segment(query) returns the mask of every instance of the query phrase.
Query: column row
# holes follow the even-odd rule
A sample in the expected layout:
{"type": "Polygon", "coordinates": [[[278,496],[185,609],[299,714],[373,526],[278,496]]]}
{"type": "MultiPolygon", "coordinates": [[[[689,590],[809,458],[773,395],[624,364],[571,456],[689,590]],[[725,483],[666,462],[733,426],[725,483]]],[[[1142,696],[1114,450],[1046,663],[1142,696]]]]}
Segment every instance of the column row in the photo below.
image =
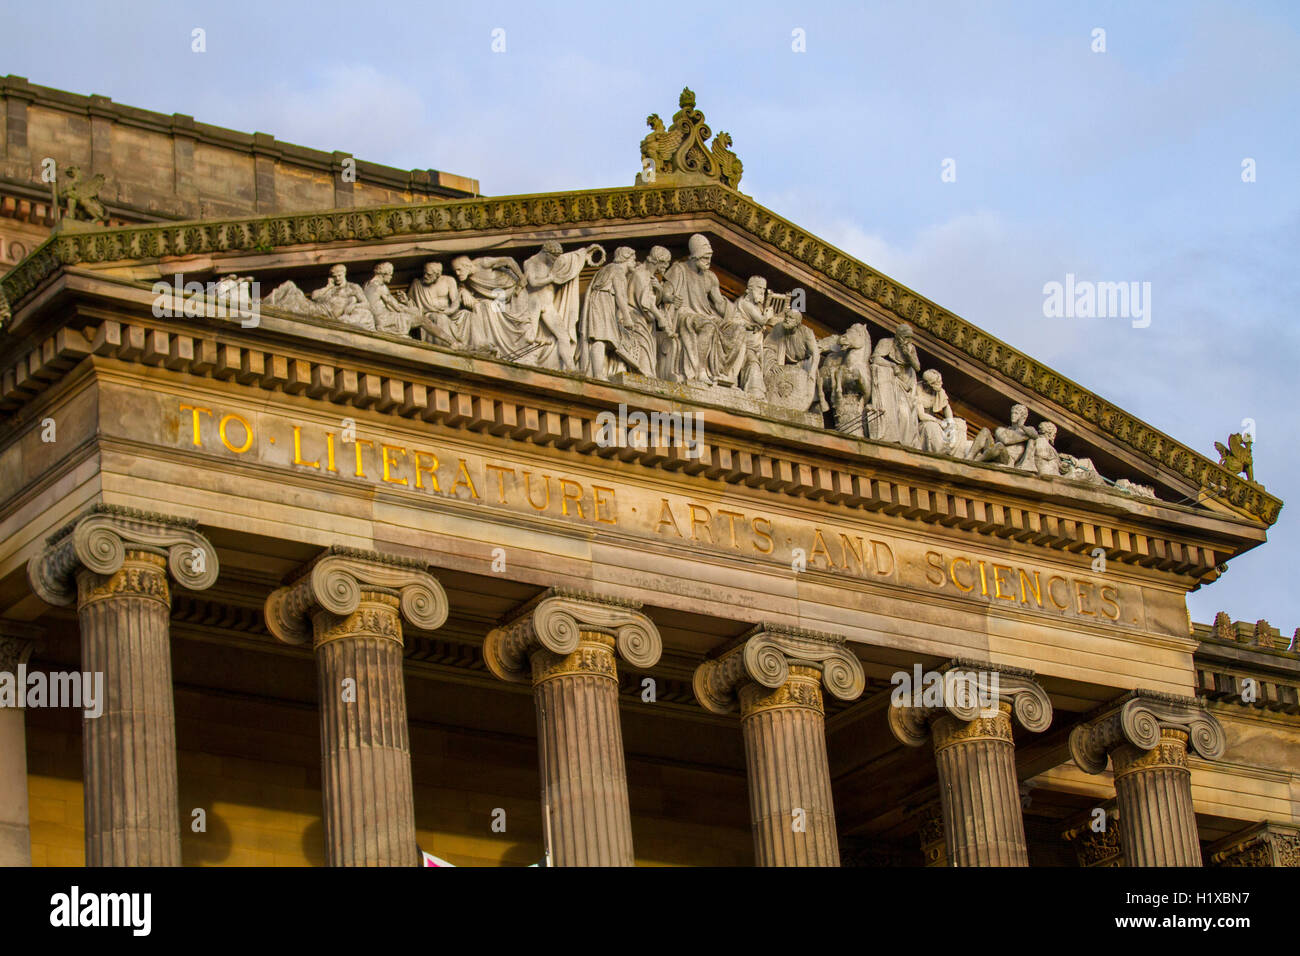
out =
{"type": "MultiPolygon", "coordinates": [[[[179,865],[180,846],[169,629],[172,582],[201,591],[218,577],[217,553],[192,522],[99,505],[55,536],[28,567],[31,586],[48,604],[78,606],[84,669],[105,675],[103,716],[84,721],[85,857],[88,865],[179,865]]],[[[276,639],[313,648],[318,677],[324,829],[330,865],[412,865],[418,862],[403,665],[403,623],[432,631],[448,618],[447,596],[426,565],[409,559],[332,547],[295,573],[265,601],[265,621],[276,639]]],[[[661,635],[638,603],[551,588],[487,634],[483,656],[495,677],[529,685],[535,700],[545,841],[555,866],[632,866],[634,855],[619,706],[618,661],[643,670],[659,662],[661,635]]],[[[838,866],[839,853],[825,735],[824,693],[851,702],[865,689],[864,668],[840,636],[763,624],[726,645],[697,668],[693,686],[700,705],[717,714],[738,714],[745,755],[755,860],[761,866],[838,866]]],[[[957,660],[943,666],[940,698],[910,698],[888,709],[888,725],[902,744],[934,747],[940,811],[927,830],[927,861],[955,866],[1028,865],[1012,724],[1038,734],[1052,723],[1052,704],[1030,671],[957,660]]],[[[1070,753],[1081,768],[1096,773],[1113,761],[1124,843],[1131,865],[1200,865],[1186,751],[1212,759],[1223,753],[1223,730],[1194,700],[1134,691],[1078,726],[1070,736],[1070,753]]],[[[27,834],[9,827],[18,797],[0,795],[0,855],[22,863],[27,834]]],[[[12,717],[0,730],[13,737],[12,717]]]]}

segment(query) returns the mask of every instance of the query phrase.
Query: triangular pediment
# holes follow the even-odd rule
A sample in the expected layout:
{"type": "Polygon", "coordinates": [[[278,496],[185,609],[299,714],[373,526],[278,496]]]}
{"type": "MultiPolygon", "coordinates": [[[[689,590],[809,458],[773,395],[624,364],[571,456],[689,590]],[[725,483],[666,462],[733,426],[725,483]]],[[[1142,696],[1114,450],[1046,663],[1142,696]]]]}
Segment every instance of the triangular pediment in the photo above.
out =
{"type": "MultiPolygon", "coordinates": [[[[57,233],[3,279],[0,317],[10,341],[25,334],[23,309],[60,270],[81,269],[146,287],[182,272],[187,280],[211,281],[231,272],[258,280],[266,309],[311,321],[302,311],[266,297],[288,281],[306,298],[326,284],[331,266],[344,264],[354,284],[365,283],[379,262],[393,263],[392,289],[406,289],[427,261],[439,261],[449,276],[454,258],[510,258],[522,268],[547,241],[558,242],[565,255],[592,244],[602,249],[578,266],[574,292],[583,304],[594,276],[622,246],[633,251],[632,265],[642,264],[655,246],[667,250],[674,267],[689,261],[691,235],[705,236],[713,254],[710,271],[726,301],[743,299],[749,276],[763,277],[769,293],[797,298],[803,325],[827,352],[854,325],[865,325],[873,349],[907,323],[912,327],[920,371],[939,370],[955,417],[966,421],[969,441],[1008,425],[1013,404],[1026,405],[1031,428],[1048,419],[1059,429],[1055,447],[1067,459],[1087,462],[1098,489],[1150,487],[1163,502],[1194,503],[1272,524],[1282,505],[1278,499],[1024,354],[723,185],[645,186],[213,221],[57,233]]],[[[723,389],[693,389],[668,381],[667,395],[757,416],[800,410],[747,399],[738,381],[723,381],[723,389]],[[734,387],[736,402],[726,402],[725,387],[734,387]]],[[[575,343],[573,366],[499,348],[479,357],[590,377],[593,371],[578,364],[583,343],[575,343]]],[[[816,420],[831,432],[837,416],[823,392],[824,410],[811,407],[795,422],[816,420]]],[[[622,362],[622,379],[652,388],[655,377],[622,362]]],[[[862,425],[863,455],[872,456],[872,429],[862,425]]],[[[781,341],[765,333],[755,340],[755,353],[781,341]]],[[[725,330],[713,329],[714,340],[735,355],[725,330]]],[[[988,459],[990,469],[1012,465],[1005,457],[988,459]]],[[[898,435],[882,434],[873,439],[888,443],[898,435]]],[[[799,365],[794,344],[788,365],[799,365]]],[[[870,363],[869,353],[848,359],[870,363]]],[[[918,449],[914,434],[902,443],[918,449]]],[[[840,349],[839,363],[853,350],[840,349]]]]}

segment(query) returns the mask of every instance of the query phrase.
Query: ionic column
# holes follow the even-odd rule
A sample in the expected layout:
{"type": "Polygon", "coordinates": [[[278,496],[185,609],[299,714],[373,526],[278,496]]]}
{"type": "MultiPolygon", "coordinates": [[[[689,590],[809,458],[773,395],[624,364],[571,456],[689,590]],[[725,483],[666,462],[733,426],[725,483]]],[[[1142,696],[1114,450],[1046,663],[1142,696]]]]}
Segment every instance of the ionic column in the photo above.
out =
{"type": "Polygon", "coordinates": [[[101,504],[51,538],[45,551],[28,564],[29,582],[46,603],[65,606],[77,601],[80,624],[82,671],[103,675],[104,703],[100,717],[83,717],[83,774],[87,866],[178,866],[181,862],[174,711],[169,636],[171,601],[169,577],[189,590],[202,590],[214,583],[219,569],[216,552],[192,522],[101,504]]]}
{"type": "Polygon", "coordinates": [[[948,866],[1028,866],[1028,858],[1017,775],[1011,717],[1013,713],[1027,731],[1040,732],[1050,726],[1052,715],[1050,700],[1028,671],[956,660],[943,668],[934,692],[942,701],[933,704],[921,688],[914,688],[914,698],[896,697],[888,713],[889,724],[897,739],[910,746],[920,746],[932,738],[935,753],[948,866]]]}
{"type": "Polygon", "coordinates": [[[487,635],[483,651],[488,668],[502,680],[532,684],[537,714],[539,757],[546,842],[554,866],[632,866],[634,858],[623,745],[619,716],[616,653],[637,668],[651,668],[659,659],[663,644],[654,623],[639,610],[640,605],[578,592],[549,589],[487,635]]]}
{"type": "MultiPolygon", "coordinates": [[[[31,866],[30,830],[24,711],[16,699],[13,707],[0,700],[0,867],[31,866]]],[[[27,636],[18,636],[20,628],[26,634],[28,627],[0,620],[0,675],[8,675],[13,678],[15,695],[24,695],[26,687],[19,677],[20,669],[29,659],[36,642],[27,636]]]]}
{"type": "Polygon", "coordinates": [[[324,824],[327,859],[330,866],[413,866],[418,864],[407,711],[404,687],[402,619],[424,630],[435,630],[445,622],[449,607],[443,588],[423,564],[391,556],[334,547],[317,557],[266,599],[265,616],[269,629],[281,642],[300,645],[312,641],[318,677],[324,824]]]}
{"type": "Polygon", "coordinates": [[[846,647],[843,637],[760,624],[716,658],[699,665],[693,678],[695,693],[702,706],[715,713],[740,712],[746,755],[751,821],[757,866],[840,866],[825,735],[822,685],[841,700],[855,700],[866,686],[861,664],[846,647]]]}
{"type": "Polygon", "coordinates": [[[1094,774],[1106,770],[1108,756],[1113,766],[1122,846],[1128,866],[1201,866],[1202,862],[1197,825],[1193,808],[1187,754],[1189,743],[1204,759],[1216,759],[1223,754],[1226,739],[1219,724],[1196,699],[1136,690],[1109,705],[1072,731],[1069,742],[1072,757],[1083,771],[1094,774]]]}

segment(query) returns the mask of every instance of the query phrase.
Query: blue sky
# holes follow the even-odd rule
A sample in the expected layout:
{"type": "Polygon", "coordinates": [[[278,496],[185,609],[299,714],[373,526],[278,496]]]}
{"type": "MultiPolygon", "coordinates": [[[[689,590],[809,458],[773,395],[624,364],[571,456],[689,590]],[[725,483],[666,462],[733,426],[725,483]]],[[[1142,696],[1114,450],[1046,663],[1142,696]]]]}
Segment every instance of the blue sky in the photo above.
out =
{"type": "Polygon", "coordinates": [[[1208,455],[1249,417],[1257,423],[1256,476],[1288,506],[1264,547],[1233,561],[1226,576],[1188,599],[1196,621],[1225,609],[1237,620],[1264,617],[1288,634],[1300,624],[1300,594],[1290,574],[1299,563],[1300,455],[1293,418],[1297,389],[1300,222],[1300,5],[1281,3],[810,3],[715,5],[592,3],[361,4],[203,3],[61,4],[58,24],[44,7],[9,1],[0,38],[0,70],[68,91],[105,94],[114,100],[406,168],[436,168],[476,177],[488,195],[631,184],[648,113],[670,117],[683,84],[691,86],[713,129],[729,131],[745,167],[742,189],[763,203],[1208,455]],[[1082,279],[1152,283],[1152,324],[1140,330],[1124,319],[1046,319],[1042,286],[1069,273],[1082,279]],[[206,29],[207,53],[191,52],[193,28],[206,29]],[[1257,181],[1242,183],[1242,159],[1255,159],[1257,181]],[[955,159],[956,182],[941,182],[941,163],[955,159]],[[1105,29],[1106,52],[1092,52],[1095,28],[1105,29]],[[791,50],[795,29],[804,30],[806,53],[791,50]],[[505,30],[505,52],[490,49],[496,28],[505,30]]]}

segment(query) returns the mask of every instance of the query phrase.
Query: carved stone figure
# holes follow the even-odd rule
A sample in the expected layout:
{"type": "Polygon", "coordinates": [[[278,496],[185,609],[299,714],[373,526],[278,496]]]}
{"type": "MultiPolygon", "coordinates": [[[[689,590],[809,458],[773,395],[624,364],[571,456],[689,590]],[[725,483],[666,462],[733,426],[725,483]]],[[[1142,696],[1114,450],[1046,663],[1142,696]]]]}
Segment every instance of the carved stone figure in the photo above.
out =
{"type": "Polygon", "coordinates": [[[663,246],[654,246],[644,262],[635,266],[630,272],[628,297],[630,310],[630,322],[620,342],[619,355],[631,370],[651,378],[656,377],[660,340],[677,346],[678,357],[680,350],[675,334],[675,314],[668,299],[667,290],[662,277],[671,261],[670,253],[663,246]]]}
{"type": "Polygon", "coordinates": [[[604,249],[596,244],[565,254],[558,242],[547,241],[540,252],[524,261],[523,271],[529,296],[528,311],[530,329],[529,342],[540,344],[531,362],[545,368],[563,371],[578,371],[577,334],[579,303],[578,278],[581,270],[588,264],[600,266],[604,260],[604,249]]]}
{"type": "Polygon", "coordinates": [[[732,138],[728,132],[719,132],[711,145],[710,151],[718,170],[718,174],[722,183],[729,186],[733,189],[737,187],[743,172],[743,165],[736,155],[730,149],[732,138]]]}
{"type": "Polygon", "coordinates": [[[453,348],[463,348],[465,344],[465,316],[461,311],[459,290],[455,278],[443,274],[443,266],[439,261],[425,262],[422,275],[412,281],[406,297],[429,321],[431,326],[421,326],[437,344],[453,348]]]}
{"type": "Polygon", "coordinates": [[[528,297],[524,287],[524,274],[516,261],[509,257],[483,257],[472,259],[467,256],[459,256],[452,260],[452,267],[460,286],[461,311],[456,318],[464,324],[465,348],[470,351],[482,352],[511,360],[530,361],[537,348],[535,344],[535,328],[530,322],[528,297]]]}
{"type": "Polygon", "coordinates": [[[62,180],[57,192],[59,200],[65,204],[63,215],[69,219],[93,222],[106,222],[108,217],[106,208],[98,197],[99,190],[104,186],[105,178],[103,174],[96,174],[87,180],[83,180],[80,168],[74,164],[64,167],[62,180]]]}
{"type": "Polygon", "coordinates": [[[1027,425],[1028,409],[1025,405],[1015,404],[1011,410],[1011,422],[1009,426],[1001,426],[990,432],[987,428],[981,429],[972,443],[967,456],[971,460],[1008,465],[1022,470],[1037,471],[1033,441],[1039,437],[1037,429],[1027,425]]]}
{"type": "Polygon", "coordinates": [[[629,274],[635,265],[635,251],[628,247],[619,247],[615,252],[613,259],[597,271],[588,288],[581,312],[580,339],[584,346],[581,365],[583,372],[603,380],[611,374],[623,371],[626,366],[619,354],[619,344],[631,323],[628,300],[629,274]]]}
{"type": "Polygon", "coordinates": [[[917,377],[921,370],[910,325],[905,323],[898,326],[894,336],[881,339],[877,344],[871,358],[872,381],[871,406],[868,412],[868,428],[872,439],[897,443],[918,449],[921,442],[916,400],[917,377]]]}
{"type": "Polygon", "coordinates": [[[865,418],[866,405],[871,395],[871,374],[869,360],[871,349],[870,333],[865,324],[857,323],[840,335],[827,337],[817,341],[821,358],[818,374],[818,386],[823,404],[828,405],[833,413],[835,430],[858,437],[867,437],[865,418]]]}
{"type": "Polygon", "coordinates": [[[819,346],[813,331],[802,323],[802,314],[795,309],[786,309],[782,314],[780,321],[768,332],[763,345],[763,363],[767,403],[799,411],[807,411],[811,408],[824,412],[827,407],[818,385],[819,346]]]}
{"type": "Polygon", "coordinates": [[[376,331],[399,335],[408,335],[413,326],[423,327],[428,331],[433,325],[415,305],[408,300],[405,293],[392,291],[389,287],[395,269],[391,262],[381,262],[376,266],[373,274],[364,287],[368,305],[375,320],[376,331]]]}
{"type": "Polygon", "coordinates": [[[737,188],[744,168],[730,148],[732,140],[728,133],[719,133],[710,147],[708,141],[711,135],[703,113],[695,108],[696,102],[695,94],[687,87],[679,98],[679,111],[674,114],[671,125],[667,130],[657,114],[650,115],[646,120],[652,131],[642,140],[641,147],[643,173],[637,175],[637,184],[681,184],[719,182],[733,189],[737,188]]]}
{"type": "MultiPolygon", "coordinates": [[[[1114,485],[1114,489],[1121,492],[1135,496],[1135,497],[1156,498],[1155,490],[1153,486],[1141,484],[1133,482],[1126,478],[1119,478],[1114,485]]],[[[1297,629],[1297,633],[1300,633],[1300,629],[1297,629]]]]}
{"type": "Polygon", "coordinates": [[[327,284],[307,297],[293,281],[286,281],[276,288],[264,301],[264,305],[289,312],[338,321],[369,331],[375,331],[375,323],[364,291],[359,285],[347,281],[345,265],[339,264],[331,267],[327,284]]]}
{"type": "Polygon", "coordinates": [[[768,295],[766,278],[753,276],[748,281],[746,294],[731,305],[720,331],[723,341],[738,341],[739,348],[730,349],[727,355],[719,355],[719,359],[730,364],[724,370],[727,382],[732,381],[747,394],[762,399],[767,393],[764,371],[764,337],[773,317],[766,307],[768,295]]]}
{"type": "Polygon", "coordinates": [[[661,376],[673,381],[683,381],[694,384],[713,385],[715,381],[710,371],[710,354],[719,335],[719,325],[729,308],[728,300],[722,295],[718,278],[711,270],[712,248],[706,237],[695,233],[688,241],[689,259],[676,261],[668,269],[665,280],[670,289],[676,311],[676,334],[679,341],[680,367],[669,368],[670,376],[664,376],[661,364],[661,376]]]}
{"type": "Polygon", "coordinates": [[[941,373],[934,369],[924,371],[919,387],[917,400],[918,418],[922,442],[921,449],[963,459],[970,446],[966,421],[955,416],[943,385],[941,373]]]}
{"type": "Polygon", "coordinates": [[[1234,433],[1229,436],[1228,447],[1219,442],[1215,442],[1215,447],[1220,456],[1220,465],[1226,468],[1235,475],[1241,474],[1250,482],[1254,483],[1253,472],[1253,456],[1252,451],[1253,437],[1242,433],[1234,433]]]}

